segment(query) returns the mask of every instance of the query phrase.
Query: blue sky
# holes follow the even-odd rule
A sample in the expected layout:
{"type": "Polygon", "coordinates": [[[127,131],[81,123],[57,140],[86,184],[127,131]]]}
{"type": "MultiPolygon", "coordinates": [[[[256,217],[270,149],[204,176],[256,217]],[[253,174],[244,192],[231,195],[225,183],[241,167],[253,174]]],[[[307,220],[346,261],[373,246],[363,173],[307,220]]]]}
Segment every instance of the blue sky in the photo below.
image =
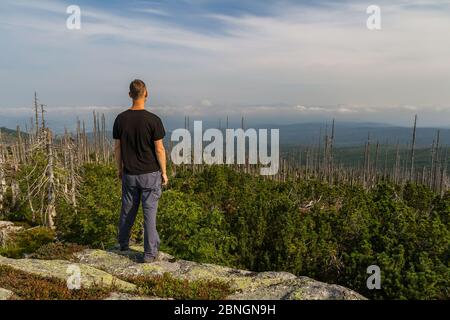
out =
{"type": "Polygon", "coordinates": [[[48,105],[50,120],[59,125],[70,125],[76,116],[85,117],[95,109],[112,117],[128,105],[127,86],[133,78],[141,78],[149,84],[151,96],[150,107],[164,118],[184,120],[184,115],[190,115],[191,119],[224,119],[227,115],[234,119],[244,116],[255,121],[280,123],[330,120],[385,122],[397,124],[409,124],[416,112],[422,125],[450,126],[450,35],[443,30],[450,30],[450,2],[446,0],[350,1],[240,1],[189,0],[149,1],[140,0],[122,1],[33,1],[1,0],[0,5],[0,39],[1,47],[0,72],[0,126],[29,117],[33,94],[37,90],[41,100],[48,105]],[[382,12],[382,31],[369,31],[366,27],[366,8],[372,4],[380,5],[382,12]],[[82,24],[81,30],[68,30],[65,24],[68,16],[65,11],[69,4],[80,5],[82,24]]]}

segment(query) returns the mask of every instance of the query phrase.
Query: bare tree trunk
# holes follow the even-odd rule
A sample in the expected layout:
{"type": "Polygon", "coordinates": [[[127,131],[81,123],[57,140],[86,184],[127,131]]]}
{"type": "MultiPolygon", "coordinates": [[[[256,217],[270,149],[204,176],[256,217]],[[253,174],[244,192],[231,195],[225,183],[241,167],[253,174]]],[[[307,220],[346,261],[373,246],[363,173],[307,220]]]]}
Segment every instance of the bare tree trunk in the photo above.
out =
{"type": "Polygon", "coordinates": [[[415,154],[416,136],[417,119],[417,115],[415,115],[414,126],[412,140],[411,150],[411,154],[410,165],[411,163],[410,171],[410,175],[409,177],[410,181],[414,181],[414,173],[415,167],[414,169],[415,163],[415,154]]]}
{"type": "Polygon", "coordinates": [[[32,222],[35,223],[36,221],[36,211],[35,211],[33,206],[31,194],[29,182],[27,177],[27,187],[28,201],[31,213],[32,213],[32,222]]]}
{"type": "Polygon", "coordinates": [[[440,158],[439,154],[440,146],[440,130],[438,130],[437,133],[435,149],[434,163],[433,178],[432,177],[433,185],[433,190],[435,190],[437,189],[438,177],[438,173],[440,169],[440,158]]]}
{"type": "Polygon", "coordinates": [[[397,142],[396,153],[396,157],[394,171],[394,183],[398,183],[399,181],[400,173],[399,175],[400,169],[400,154],[399,147],[400,149],[399,142],[397,142]]]}
{"type": "Polygon", "coordinates": [[[11,182],[11,193],[12,195],[11,208],[15,208],[16,206],[17,200],[19,196],[19,192],[20,192],[19,186],[16,180],[14,178],[11,182]]]}
{"type": "Polygon", "coordinates": [[[98,154],[97,149],[98,151],[97,138],[97,116],[95,111],[93,111],[93,132],[94,150],[95,162],[98,163],[98,154]]]}
{"type": "Polygon", "coordinates": [[[47,130],[47,144],[46,148],[47,152],[48,164],[47,172],[48,178],[48,184],[47,207],[46,211],[47,215],[47,223],[49,228],[55,229],[54,218],[56,217],[55,200],[55,189],[54,166],[54,157],[52,147],[52,134],[50,129],[47,130]]]}
{"type": "Polygon", "coordinates": [[[105,145],[106,139],[106,123],[105,116],[102,112],[101,123],[101,145],[103,162],[105,163],[109,162],[107,161],[106,148],[106,143],[105,145]]]}
{"type": "Polygon", "coordinates": [[[77,213],[77,209],[76,192],[77,187],[76,184],[75,172],[74,163],[74,158],[72,149],[70,147],[69,151],[70,165],[70,170],[71,190],[71,195],[72,205],[73,205],[75,209],[75,213],[77,213]]]}
{"type": "Polygon", "coordinates": [[[373,172],[372,174],[376,183],[376,180],[378,176],[378,167],[379,157],[379,153],[380,145],[378,140],[376,146],[375,160],[374,165],[372,171],[373,172]]]}
{"type": "Polygon", "coordinates": [[[0,131],[0,217],[3,217],[5,212],[4,203],[4,196],[6,192],[6,187],[5,166],[5,162],[3,146],[1,135],[1,128],[0,131]]]}
{"type": "Polygon", "coordinates": [[[37,143],[39,140],[39,117],[38,106],[38,102],[37,93],[35,92],[34,100],[35,118],[35,137],[37,143]]]}
{"type": "Polygon", "coordinates": [[[386,143],[385,150],[384,168],[384,174],[383,172],[384,179],[387,179],[388,177],[388,152],[389,148],[388,147],[388,143],[386,143]]]}
{"type": "Polygon", "coordinates": [[[44,108],[44,104],[41,104],[41,124],[42,130],[45,130],[46,126],[45,118],[44,113],[46,112],[44,108]]]}
{"type": "Polygon", "coordinates": [[[329,153],[329,173],[331,177],[330,180],[330,182],[332,182],[334,171],[334,157],[333,153],[335,134],[335,119],[333,119],[332,124],[331,138],[330,142],[329,153]]]}
{"type": "Polygon", "coordinates": [[[18,159],[19,163],[22,163],[23,161],[22,142],[20,126],[18,125],[17,124],[16,131],[17,139],[18,151],[17,149],[18,155],[18,159]]]}

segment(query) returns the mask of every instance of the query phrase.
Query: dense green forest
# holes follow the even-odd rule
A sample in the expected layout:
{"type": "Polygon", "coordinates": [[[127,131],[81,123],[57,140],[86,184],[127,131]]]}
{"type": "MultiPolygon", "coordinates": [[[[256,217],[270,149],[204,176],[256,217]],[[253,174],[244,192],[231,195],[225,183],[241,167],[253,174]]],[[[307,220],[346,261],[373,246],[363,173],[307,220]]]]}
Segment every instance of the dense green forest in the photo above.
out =
{"type": "MultiPolygon", "coordinates": [[[[214,263],[259,271],[286,271],[349,287],[370,298],[379,299],[450,299],[450,294],[450,191],[441,198],[426,187],[410,184],[401,187],[388,184],[379,184],[368,191],[359,186],[341,185],[332,186],[312,180],[279,182],[241,173],[223,166],[212,166],[195,173],[188,169],[178,170],[161,197],[158,218],[158,227],[162,241],[162,250],[184,259],[214,263]],[[378,265],[382,273],[382,290],[368,290],[366,286],[367,266],[378,265]]],[[[115,244],[120,206],[120,184],[113,166],[86,164],[80,168],[81,181],[76,211],[68,199],[58,197],[56,207],[56,233],[58,240],[94,247],[108,247],[115,244]]],[[[33,224],[29,203],[17,203],[7,218],[33,224]]],[[[132,235],[138,244],[142,239],[142,216],[140,214],[132,235]]],[[[19,175],[30,175],[31,167],[24,166],[19,175]]],[[[37,233],[41,242],[50,241],[47,236],[37,233]]]]}
{"type": "MultiPolygon", "coordinates": [[[[334,163],[348,168],[352,168],[364,165],[365,146],[336,147],[333,150],[334,163]]],[[[376,160],[377,148],[377,144],[370,145],[370,151],[373,157],[373,163],[377,162],[377,166],[379,171],[385,170],[385,166],[388,170],[392,170],[395,166],[397,154],[397,145],[379,145],[378,156],[376,160]]],[[[305,165],[307,152],[310,147],[298,145],[281,145],[281,151],[282,157],[288,160],[293,165],[305,165]]],[[[415,166],[421,169],[424,167],[430,170],[433,151],[431,147],[428,148],[417,148],[415,151],[415,166]]],[[[401,144],[398,148],[399,157],[403,165],[408,164],[408,160],[410,156],[411,148],[401,144]]],[[[444,145],[440,151],[443,163],[448,162],[450,155],[450,148],[444,145]]],[[[450,166],[446,166],[446,173],[450,174],[450,166]]]]}

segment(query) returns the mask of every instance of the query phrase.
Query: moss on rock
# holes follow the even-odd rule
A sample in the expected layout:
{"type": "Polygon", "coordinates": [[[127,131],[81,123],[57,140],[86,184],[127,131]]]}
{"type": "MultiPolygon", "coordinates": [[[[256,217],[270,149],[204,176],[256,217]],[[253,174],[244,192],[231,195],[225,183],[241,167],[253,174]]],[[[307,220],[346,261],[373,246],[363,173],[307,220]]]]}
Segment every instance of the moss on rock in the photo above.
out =
{"type": "MultiPolygon", "coordinates": [[[[51,276],[66,281],[69,275],[67,272],[69,266],[74,264],[73,262],[62,260],[48,260],[26,259],[11,259],[0,256],[0,265],[4,266],[8,266],[15,269],[42,276],[51,276]]],[[[82,287],[86,287],[103,286],[107,287],[114,286],[124,291],[136,291],[136,286],[121,280],[115,276],[106,272],[84,264],[76,264],[80,267],[81,275],[81,283],[82,287]]]]}
{"type": "Polygon", "coordinates": [[[217,281],[227,283],[233,292],[226,299],[248,299],[252,300],[285,299],[295,300],[304,299],[364,299],[364,297],[349,289],[340,286],[327,284],[305,277],[298,277],[288,272],[263,272],[259,273],[231,268],[210,264],[205,264],[182,260],[174,260],[172,256],[162,253],[160,260],[151,264],[144,264],[136,262],[136,256],[142,253],[137,249],[126,252],[93,250],[86,250],[75,254],[79,262],[105,271],[118,277],[141,276],[158,276],[168,273],[175,279],[193,281],[217,281]]]}

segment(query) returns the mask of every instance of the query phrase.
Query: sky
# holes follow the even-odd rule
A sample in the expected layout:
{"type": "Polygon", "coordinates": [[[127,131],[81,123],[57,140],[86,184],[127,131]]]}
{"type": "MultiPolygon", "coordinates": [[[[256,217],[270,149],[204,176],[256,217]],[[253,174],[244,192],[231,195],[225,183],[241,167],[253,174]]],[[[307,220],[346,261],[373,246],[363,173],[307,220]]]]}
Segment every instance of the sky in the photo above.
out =
{"type": "Polygon", "coordinates": [[[99,1],[1,0],[0,8],[0,126],[15,126],[15,122],[25,123],[32,115],[33,94],[37,90],[40,102],[45,104],[50,126],[73,126],[76,117],[88,118],[94,109],[106,114],[109,120],[129,106],[128,85],[135,78],[143,79],[149,87],[149,108],[175,126],[182,124],[186,115],[192,120],[208,119],[216,122],[229,116],[232,121],[239,122],[242,116],[254,123],[288,123],[337,120],[342,121],[379,122],[409,126],[417,113],[420,126],[450,127],[450,0],[292,1],[185,0],[151,1],[137,0],[119,1],[115,0],[99,1]],[[66,26],[68,5],[78,5],[81,10],[81,30],[69,30],[66,26]],[[366,25],[368,6],[374,4],[381,8],[381,30],[369,30],[366,25]]]}

